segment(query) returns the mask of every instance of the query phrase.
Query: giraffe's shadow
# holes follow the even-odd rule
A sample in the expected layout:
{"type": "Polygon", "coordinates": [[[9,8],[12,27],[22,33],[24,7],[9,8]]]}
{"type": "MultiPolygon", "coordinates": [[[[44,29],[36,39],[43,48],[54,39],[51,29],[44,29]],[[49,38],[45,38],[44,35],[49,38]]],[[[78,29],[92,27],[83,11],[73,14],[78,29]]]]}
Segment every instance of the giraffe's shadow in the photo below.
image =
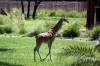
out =
{"type": "MultiPolygon", "coordinates": [[[[9,62],[0,61],[0,66],[22,66],[24,65],[19,65],[8,63],[9,62]]],[[[14,49],[4,48],[0,48],[0,52],[5,52],[12,51],[10,52],[14,51],[14,49]]]]}
{"type": "Polygon", "coordinates": [[[4,48],[0,48],[0,52],[12,51],[13,49],[4,48]]]}
{"type": "Polygon", "coordinates": [[[11,64],[7,62],[4,62],[0,61],[0,66],[22,66],[24,65],[19,65],[11,64]]]}

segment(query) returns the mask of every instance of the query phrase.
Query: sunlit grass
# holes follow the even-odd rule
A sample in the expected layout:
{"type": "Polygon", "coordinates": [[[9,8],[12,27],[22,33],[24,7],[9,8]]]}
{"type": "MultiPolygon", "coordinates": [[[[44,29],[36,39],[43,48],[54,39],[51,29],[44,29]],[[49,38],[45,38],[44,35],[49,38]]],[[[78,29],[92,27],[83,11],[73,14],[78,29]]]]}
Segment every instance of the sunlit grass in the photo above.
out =
{"type": "MultiPolygon", "coordinates": [[[[70,56],[65,56],[61,55],[62,51],[64,51],[62,48],[70,47],[71,45],[75,45],[79,44],[77,45],[81,44],[81,45],[86,43],[83,43],[79,41],[73,40],[74,41],[70,40],[57,38],[56,39],[53,44],[52,49],[52,58],[53,62],[50,62],[49,56],[46,60],[47,61],[41,62],[40,61],[40,60],[37,54],[37,62],[34,62],[33,48],[35,47],[35,38],[33,37],[34,38],[24,37],[0,37],[0,65],[4,66],[5,63],[6,65],[7,66],[12,66],[16,65],[17,66],[17,65],[21,66],[19,65],[30,66],[59,66],[63,65],[61,66],[66,66],[66,64],[70,66],[73,62],[75,62],[75,60],[73,60],[75,57],[68,55],[70,56]],[[73,61],[71,61],[72,59],[73,61]],[[67,62],[68,61],[70,62],[67,62]]],[[[45,57],[48,52],[48,48],[47,44],[43,44],[40,49],[40,53],[43,59],[45,57]]],[[[94,45],[93,46],[93,42],[88,42],[85,44],[89,44],[88,43],[90,44],[86,46],[91,46],[92,48],[94,45]]]]}

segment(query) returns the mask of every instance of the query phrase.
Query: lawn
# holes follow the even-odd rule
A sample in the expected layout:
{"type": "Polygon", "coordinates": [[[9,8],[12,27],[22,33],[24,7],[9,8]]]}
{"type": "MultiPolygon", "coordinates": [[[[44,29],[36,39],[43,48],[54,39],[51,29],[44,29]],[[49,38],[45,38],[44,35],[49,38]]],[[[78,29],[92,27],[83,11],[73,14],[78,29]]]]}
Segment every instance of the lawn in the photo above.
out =
{"type": "MultiPolygon", "coordinates": [[[[35,63],[34,60],[33,49],[35,46],[35,39],[33,36],[32,38],[28,37],[12,37],[2,36],[4,37],[0,37],[0,66],[62,66],[60,65],[65,66],[72,66],[70,65],[76,61],[76,59],[75,61],[76,56],[64,54],[64,50],[63,48],[69,47],[73,45],[79,45],[80,43],[80,46],[85,46],[91,48],[93,48],[94,44],[94,42],[88,41],[87,42],[83,41],[77,41],[73,39],[74,40],[70,39],[71,40],[66,39],[62,38],[64,39],[56,38],[54,42],[53,41],[52,52],[52,61],[54,62],[50,62],[49,56],[46,60],[47,61],[41,62],[40,61],[38,54],[37,56],[37,60],[35,63]]],[[[40,49],[40,53],[43,59],[45,57],[48,52],[48,48],[46,44],[43,44],[40,49]]]]}

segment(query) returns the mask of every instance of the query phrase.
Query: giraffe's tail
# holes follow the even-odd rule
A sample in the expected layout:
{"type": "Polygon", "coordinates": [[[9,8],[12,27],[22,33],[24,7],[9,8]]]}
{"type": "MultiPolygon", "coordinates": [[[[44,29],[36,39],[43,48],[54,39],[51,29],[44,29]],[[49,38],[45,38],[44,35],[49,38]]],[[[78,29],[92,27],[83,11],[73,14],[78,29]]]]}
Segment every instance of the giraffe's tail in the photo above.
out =
{"type": "Polygon", "coordinates": [[[39,33],[40,32],[34,32],[34,36],[37,36],[39,33]]]}
{"type": "Polygon", "coordinates": [[[28,37],[26,36],[31,37],[35,36],[35,38],[38,34],[38,32],[31,32],[27,33],[21,36],[22,37],[28,37]]]}

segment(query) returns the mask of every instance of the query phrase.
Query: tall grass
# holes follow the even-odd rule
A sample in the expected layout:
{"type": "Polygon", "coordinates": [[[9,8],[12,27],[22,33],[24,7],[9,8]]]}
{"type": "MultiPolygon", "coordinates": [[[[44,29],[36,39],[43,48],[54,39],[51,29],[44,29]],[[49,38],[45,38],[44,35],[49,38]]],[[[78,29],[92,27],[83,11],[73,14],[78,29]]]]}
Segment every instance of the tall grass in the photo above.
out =
{"type": "Polygon", "coordinates": [[[50,10],[44,9],[42,10],[38,10],[37,12],[37,16],[40,17],[57,17],[66,16],[72,18],[86,18],[86,12],[84,11],[79,11],[81,12],[75,11],[68,11],[57,9],[59,10],[50,10]]]}
{"type": "Polygon", "coordinates": [[[5,16],[1,15],[0,18],[0,34],[9,33],[13,32],[12,27],[12,25],[11,27],[12,23],[8,16],[5,16]]]}
{"type": "Polygon", "coordinates": [[[0,18],[0,31],[2,34],[5,33],[24,33],[25,31],[24,24],[25,20],[21,13],[21,11],[15,8],[13,9],[9,12],[7,16],[5,16],[1,15],[0,18]]]}
{"type": "Polygon", "coordinates": [[[96,56],[95,51],[94,53],[93,48],[92,44],[91,44],[87,42],[85,43],[74,43],[70,45],[68,45],[64,48],[63,49],[63,50],[60,55],[62,56],[62,58],[61,56],[62,60],[64,59],[66,60],[62,62],[67,63],[64,65],[73,66],[99,66],[100,62],[100,59],[97,57],[96,56]],[[68,62],[68,60],[69,60],[69,61],[68,62]]]}
{"type": "Polygon", "coordinates": [[[91,35],[91,40],[95,40],[100,37],[100,26],[95,26],[93,30],[90,32],[92,32],[91,35]]]}
{"type": "Polygon", "coordinates": [[[24,22],[25,22],[24,16],[21,14],[21,10],[15,8],[11,10],[9,14],[9,18],[10,18],[12,22],[13,30],[16,30],[13,32],[23,33],[27,32],[25,30],[24,22]]]}
{"type": "MultiPolygon", "coordinates": [[[[6,30],[7,29],[8,32],[8,30],[10,31],[9,32],[16,34],[21,34],[30,33],[31,35],[31,31],[33,33],[37,31],[38,32],[43,32],[47,31],[57,23],[60,18],[60,16],[62,16],[66,14],[64,13],[68,13],[63,10],[56,10],[58,11],[54,10],[40,10],[37,12],[37,16],[41,16],[41,18],[39,17],[35,20],[29,19],[31,20],[25,20],[23,15],[21,13],[20,9],[17,9],[15,8],[13,9],[9,12],[7,16],[0,16],[0,27],[1,25],[0,30],[1,32],[2,30],[1,34],[4,34],[4,31],[6,32],[5,30],[1,29],[5,26],[6,27],[7,26],[6,30]],[[8,27],[10,28],[8,29],[7,28],[8,28],[8,27]],[[3,25],[3,27],[1,26],[3,25]]],[[[74,18],[75,19],[69,18],[68,17],[68,22],[69,20],[70,24],[76,21],[80,23],[78,24],[81,24],[81,26],[84,24],[86,23],[83,23],[85,19],[80,19],[82,18],[78,19],[74,18]]],[[[64,27],[62,27],[60,31],[57,33],[62,34],[65,29],[67,29],[67,26],[69,25],[65,24],[64,27]]]]}

